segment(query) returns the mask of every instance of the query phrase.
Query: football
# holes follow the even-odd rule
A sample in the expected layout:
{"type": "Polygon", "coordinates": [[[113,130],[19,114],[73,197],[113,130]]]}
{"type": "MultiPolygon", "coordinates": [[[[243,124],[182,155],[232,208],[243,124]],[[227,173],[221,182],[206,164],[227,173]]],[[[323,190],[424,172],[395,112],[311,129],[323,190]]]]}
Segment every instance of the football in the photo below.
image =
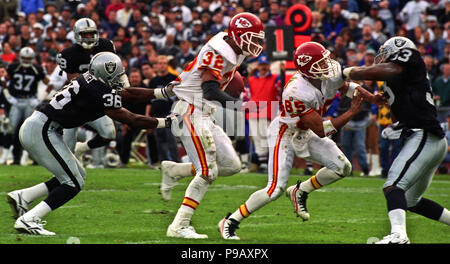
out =
{"type": "Polygon", "coordinates": [[[232,80],[230,81],[225,90],[227,93],[234,97],[239,97],[240,93],[243,92],[245,84],[244,85],[244,80],[240,73],[237,71],[236,71],[232,80]]]}

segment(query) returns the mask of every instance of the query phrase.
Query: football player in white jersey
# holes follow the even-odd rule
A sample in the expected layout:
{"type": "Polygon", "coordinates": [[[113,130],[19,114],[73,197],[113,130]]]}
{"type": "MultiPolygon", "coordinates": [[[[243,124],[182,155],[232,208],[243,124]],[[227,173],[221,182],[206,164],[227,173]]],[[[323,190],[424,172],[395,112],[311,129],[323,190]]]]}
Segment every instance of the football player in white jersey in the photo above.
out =
{"type": "MultiPolygon", "coordinates": [[[[171,164],[171,171],[181,171],[187,176],[191,174],[191,166],[195,168],[196,173],[186,190],[184,199],[173,221],[168,228],[166,236],[193,239],[202,239],[207,238],[207,234],[198,234],[191,225],[191,219],[195,210],[201,201],[209,186],[219,176],[228,176],[239,172],[241,168],[241,162],[233,147],[231,141],[221,127],[213,123],[212,116],[215,109],[213,102],[218,102],[225,107],[228,102],[238,101],[223,91],[232,79],[238,67],[247,56],[258,56],[263,50],[264,35],[263,26],[259,18],[251,13],[240,13],[233,17],[229,24],[228,33],[220,32],[205,44],[197,56],[176,79],[181,83],[172,89],[180,100],[174,107],[173,112],[181,116],[178,122],[174,122],[174,134],[180,138],[192,163],[171,164]]],[[[175,176],[163,170],[163,185],[165,181],[164,176],[175,176]]]]}
{"type": "Polygon", "coordinates": [[[222,238],[236,240],[241,239],[234,233],[241,221],[260,208],[270,202],[277,199],[285,190],[295,156],[316,162],[325,166],[307,181],[288,187],[286,193],[294,206],[295,213],[304,220],[309,220],[309,214],[306,208],[306,199],[308,193],[350,175],[352,168],[351,164],[336,144],[328,137],[348,122],[360,110],[363,99],[376,103],[380,103],[384,101],[380,95],[373,95],[355,83],[346,83],[342,77],[340,65],[329,57],[330,52],[317,42],[305,42],[297,48],[294,54],[294,62],[298,71],[288,82],[282,95],[282,108],[280,114],[270,124],[268,133],[269,157],[268,183],[266,187],[253,193],[246,202],[239,207],[233,214],[229,214],[218,223],[222,238]],[[324,121],[322,116],[335,97],[338,90],[343,94],[353,99],[349,110],[336,118],[324,121]]]}

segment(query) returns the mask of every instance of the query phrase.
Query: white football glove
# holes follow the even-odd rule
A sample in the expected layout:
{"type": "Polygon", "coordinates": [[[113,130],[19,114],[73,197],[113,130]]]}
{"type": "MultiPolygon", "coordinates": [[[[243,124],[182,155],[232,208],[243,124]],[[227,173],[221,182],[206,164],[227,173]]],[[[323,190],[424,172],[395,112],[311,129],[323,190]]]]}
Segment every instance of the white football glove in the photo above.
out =
{"type": "Polygon", "coordinates": [[[168,96],[169,97],[175,96],[175,93],[173,92],[173,88],[178,85],[182,83],[178,81],[173,81],[171,82],[163,88],[165,91],[165,92],[168,96]]]}
{"type": "Polygon", "coordinates": [[[128,78],[126,74],[123,74],[120,78],[119,82],[121,87],[124,89],[130,88],[130,83],[128,78]]]}
{"type": "Polygon", "coordinates": [[[181,82],[176,81],[172,81],[163,88],[160,88],[154,89],[154,94],[156,99],[169,98],[176,95],[175,94],[173,91],[173,88],[181,83],[181,82]]]}
{"type": "Polygon", "coordinates": [[[347,67],[349,68],[345,68],[342,72],[343,76],[345,76],[347,78],[349,77],[350,73],[354,67],[347,67]]]}

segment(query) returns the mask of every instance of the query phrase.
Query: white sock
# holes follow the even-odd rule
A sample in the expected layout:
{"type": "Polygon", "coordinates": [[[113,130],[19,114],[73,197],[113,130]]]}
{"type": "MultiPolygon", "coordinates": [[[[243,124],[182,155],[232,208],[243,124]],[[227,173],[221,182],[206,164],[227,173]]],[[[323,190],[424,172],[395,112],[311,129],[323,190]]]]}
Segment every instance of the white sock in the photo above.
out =
{"type": "Polygon", "coordinates": [[[20,190],[21,193],[22,191],[22,196],[25,201],[29,203],[33,202],[35,199],[48,195],[48,191],[47,187],[45,183],[41,183],[34,186],[24,189],[20,190]]]}
{"type": "Polygon", "coordinates": [[[242,163],[248,163],[249,159],[248,154],[242,154],[240,155],[242,163]]]}
{"type": "Polygon", "coordinates": [[[210,183],[201,177],[197,175],[190,183],[187,189],[186,188],[185,196],[182,203],[172,224],[176,226],[186,226],[190,225],[190,221],[197,207],[201,201],[208,188],[210,183]]]}
{"type": "Polygon", "coordinates": [[[191,162],[187,162],[185,163],[178,163],[173,166],[170,172],[171,175],[175,175],[181,178],[193,176],[192,173],[192,164],[191,162]]]}
{"type": "Polygon", "coordinates": [[[1,157],[2,159],[6,159],[8,154],[9,149],[2,147],[0,147],[0,148],[2,151],[2,155],[1,157]]]}
{"type": "Polygon", "coordinates": [[[391,233],[399,233],[401,237],[407,237],[406,228],[406,211],[402,209],[395,209],[388,212],[388,214],[391,225],[391,233]]]}
{"type": "Polygon", "coordinates": [[[23,215],[24,219],[27,220],[32,219],[33,216],[37,216],[41,218],[42,218],[46,215],[52,211],[48,204],[44,201],[42,201],[29,211],[27,213],[23,215]]]}
{"type": "Polygon", "coordinates": [[[240,206],[230,217],[240,222],[244,219],[250,216],[251,213],[253,213],[272,201],[268,194],[267,193],[267,189],[265,188],[255,192],[251,195],[250,196],[247,201],[240,206]]]}
{"type": "Polygon", "coordinates": [[[83,153],[91,149],[90,148],[88,145],[88,141],[84,141],[86,142],[81,142],[80,145],[79,143],[77,148],[76,146],[77,151],[81,153],[83,153]]]}
{"type": "Polygon", "coordinates": [[[441,222],[445,224],[450,225],[450,211],[447,209],[445,207],[439,219],[439,222],[441,222]]]}
{"type": "Polygon", "coordinates": [[[333,171],[325,167],[319,170],[316,174],[300,184],[300,190],[309,193],[324,186],[328,185],[338,180],[343,179],[333,171]]]}
{"type": "Polygon", "coordinates": [[[194,210],[190,210],[185,206],[181,206],[177,212],[177,213],[172,223],[173,226],[178,227],[186,227],[190,225],[190,222],[192,217],[194,213],[194,210]]]}

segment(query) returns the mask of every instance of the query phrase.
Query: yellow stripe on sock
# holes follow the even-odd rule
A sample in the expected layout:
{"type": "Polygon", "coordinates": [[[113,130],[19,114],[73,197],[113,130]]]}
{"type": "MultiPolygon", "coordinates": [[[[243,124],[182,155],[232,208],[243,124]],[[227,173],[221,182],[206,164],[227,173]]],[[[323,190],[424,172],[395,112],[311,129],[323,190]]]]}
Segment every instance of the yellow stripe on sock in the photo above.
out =
{"type": "Polygon", "coordinates": [[[311,177],[311,182],[314,188],[317,189],[321,188],[322,186],[317,180],[316,175],[315,175],[311,177]]]}
{"type": "Polygon", "coordinates": [[[194,200],[187,197],[185,197],[182,203],[182,205],[184,205],[190,207],[195,210],[197,207],[199,203],[194,200]]]}
{"type": "Polygon", "coordinates": [[[247,218],[250,214],[250,213],[247,208],[245,204],[246,203],[242,204],[239,208],[241,215],[245,218],[247,218]]]}

